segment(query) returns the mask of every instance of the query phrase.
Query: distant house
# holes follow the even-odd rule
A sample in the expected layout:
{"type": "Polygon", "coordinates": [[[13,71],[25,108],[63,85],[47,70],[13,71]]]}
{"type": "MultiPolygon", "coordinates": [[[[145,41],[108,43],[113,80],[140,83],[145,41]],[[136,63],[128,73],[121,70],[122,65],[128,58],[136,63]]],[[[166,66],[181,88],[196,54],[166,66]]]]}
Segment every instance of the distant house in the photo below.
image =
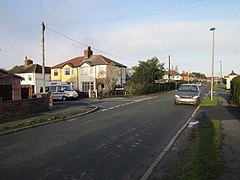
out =
{"type": "Polygon", "coordinates": [[[0,98],[3,100],[20,100],[21,98],[21,84],[22,77],[12,74],[2,69],[0,69],[0,98]]]}
{"type": "Polygon", "coordinates": [[[196,80],[196,78],[194,74],[188,72],[182,71],[181,77],[182,75],[182,80],[191,82],[195,80],[196,80]]]}
{"type": "Polygon", "coordinates": [[[168,80],[170,78],[170,80],[178,81],[183,79],[181,75],[181,74],[174,70],[170,70],[170,72],[167,70],[166,70],[162,78],[165,80],[168,80]],[[170,74],[170,77],[169,76],[170,74]]]}
{"type": "Polygon", "coordinates": [[[232,79],[236,77],[237,76],[239,75],[237,74],[232,70],[232,71],[229,75],[225,77],[226,81],[226,89],[230,89],[231,87],[231,83],[232,79]]]}
{"type": "MultiPolygon", "coordinates": [[[[22,98],[28,98],[28,96],[30,96],[34,94],[40,93],[40,89],[42,86],[42,66],[38,64],[34,64],[32,63],[34,62],[26,57],[25,56],[24,65],[16,66],[9,70],[8,72],[22,77],[23,79],[23,81],[21,81],[22,94],[22,98]]],[[[45,82],[51,81],[50,80],[50,69],[49,67],[45,67],[45,82]]]]}
{"type": "Polygon", "coordinates": [[[68,60],[56,65],[51,67],[51,81],[59,81],[66,82],[72,85],[76,91],[77,90],[87,92],[90,90],[95,91],[99,91],[103,89],[107,89],[112,82],[117,85],[121,85],[125,83],[126,77],[126,66],[108,58],[104,56],[100,55],[93,55],[93,50],[92,52],[91,47],[87,47],[84,51],[84,55],[68,60]]]}

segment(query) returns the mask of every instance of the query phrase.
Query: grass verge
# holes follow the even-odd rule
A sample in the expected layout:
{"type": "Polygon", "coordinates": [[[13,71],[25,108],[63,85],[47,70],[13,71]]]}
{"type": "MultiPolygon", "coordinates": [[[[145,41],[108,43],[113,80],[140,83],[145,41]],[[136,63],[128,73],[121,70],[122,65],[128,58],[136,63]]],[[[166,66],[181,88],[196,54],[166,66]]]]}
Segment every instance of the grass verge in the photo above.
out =
{"type": "Polygon", "coordinates": [[[195,180],[206,179],[214,179],[219,173],[222,167],[223,163],[220,148],[222,140],[221,127],[219,120],[211,120],[202,123],[198,128],[194,129],[191,136],[190,141],[186,148],[179,153],[178,158],[176,162],[172,168],[167,172],[163,179],[172,179],[177,180],[190,179],[195,180]]]}
{"type": "Polygon", "coordinates": [[[202,99],[204,100],[201,102],[202,107],[203,106],[216,106],[218,104],[219,98],[218,96],[213,96],[213,100],[212,100],[209,98],[202,99]]]}
{"type": "Polygon", "coordinates": [[[64,119],[64,117],[62,116],[49,116],[47,117],[46,117],[35,119],[30,120],[17,123],[17,122],[13,124],[11,124],[0,126],[0,132],[6,131],[9,130],[18,128],[32,125],[37,124],[44,122],[49,122],[50,124],[53,120],[60,119],[64,119]]]}

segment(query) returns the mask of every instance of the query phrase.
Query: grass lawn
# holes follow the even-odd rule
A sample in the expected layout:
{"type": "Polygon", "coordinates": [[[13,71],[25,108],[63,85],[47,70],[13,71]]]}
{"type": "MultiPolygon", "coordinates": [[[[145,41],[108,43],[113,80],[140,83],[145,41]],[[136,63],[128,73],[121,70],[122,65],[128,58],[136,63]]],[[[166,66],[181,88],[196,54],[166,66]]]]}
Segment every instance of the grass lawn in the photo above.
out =
{"type": "Polygon", "coordinates": [[[218,104],[218,100],[219,100],[218,96],[213,96],[213,100],[212,100],[209,98],[202,99],[204,100],[201,102],[202,107],[203,106],[216,106],[218,104]]]}
{"type": "Polygon", "coordinates": [[[45,117],[31,120],[20,122],[12,123],[14,124],[4,125],[0,126],[0,132],[3,131],[14,129],[22,127],[36,124],[44,122],[49,122],[50,124],[53,120],[60,119],[64,119],[64,117],[58,116],[47,116],[49,117],[45,117]]]}
{"type": "Polygon", "coordinates": [[[201,180],[214,179],[218,175],[222,167],[223,163],[222,157],[221,155],[220,148],[222,140],[221,128],[219,120],[213,120],[207,121],[202,123],[199,127],[193,130],[189,143],[186,148],[179,153],[178,158],[176,162],[173,166],[166,174],[162,179],[187,180],[198,180],[203,179],[201,180]]]}

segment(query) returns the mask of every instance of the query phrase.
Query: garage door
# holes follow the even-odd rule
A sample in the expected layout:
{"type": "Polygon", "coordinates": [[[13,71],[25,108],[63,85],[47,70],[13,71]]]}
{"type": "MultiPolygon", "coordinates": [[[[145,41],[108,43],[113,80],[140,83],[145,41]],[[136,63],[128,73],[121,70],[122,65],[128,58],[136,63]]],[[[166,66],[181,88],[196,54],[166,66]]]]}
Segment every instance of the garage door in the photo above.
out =
{"type": "Polygon", "coordinates": [[[12,100],[12,85],[0,85],[0,97],[3,97],[3,100],[12,100]]]}

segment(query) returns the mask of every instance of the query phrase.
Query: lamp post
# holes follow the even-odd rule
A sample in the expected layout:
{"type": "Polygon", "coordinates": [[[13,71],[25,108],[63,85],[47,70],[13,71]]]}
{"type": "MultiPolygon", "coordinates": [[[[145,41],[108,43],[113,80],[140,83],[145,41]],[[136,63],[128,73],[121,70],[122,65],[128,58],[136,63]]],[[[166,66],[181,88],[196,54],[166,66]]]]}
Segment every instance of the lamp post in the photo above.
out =
{"type": "Polygon", "coordinates": [[[214,46],[215,36],[214,38],[215,27],[213,27],[209,30],[213,32],[212,47],[212,70],[211,85],[211,92],[210,97],[212,101],[213,99],[213,85],[214,81],[213,83],[214,79],[214,46]]]}

